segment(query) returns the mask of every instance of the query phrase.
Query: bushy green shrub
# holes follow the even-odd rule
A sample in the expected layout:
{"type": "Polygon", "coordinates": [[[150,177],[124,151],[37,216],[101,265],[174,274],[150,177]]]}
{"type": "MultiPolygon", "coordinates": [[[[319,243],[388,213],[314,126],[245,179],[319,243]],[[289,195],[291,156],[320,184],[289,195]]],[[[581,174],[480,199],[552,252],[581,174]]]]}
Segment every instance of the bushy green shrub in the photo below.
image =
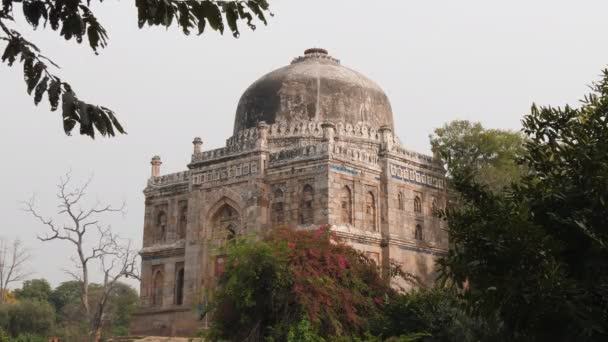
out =
{"type": "Polygon", "coordinates": [[[1,326],[0,329],[0,342],[10,342],[10,340],[9,336],[6,332],[1,326]]]}
{"type": "Polygon", "coordinates": [[[21,334],[26,334],[47,335],[52,329],[55,322],[55,312],[52,306],[48,303],[37,301],[31,301],[25,300],[13,304],[9,304],[7,309],[9,320],[8,326],[6,327],[11,336],[18,336],[21,334]]]}
{"type": "Polygon", "coordinates": [[[290,328],[287,335],[287,342],[325,342],[325,339],[318,335],[308,320],[304,319],[299,322],[291,327],[290,328]]]}
{"type": "Polygon", "coordinates": [[[38,335],[26,333],[25,334],[21,334],[16,337],[11,339],[10,342],[45,342],[47,341],[46,337],[38,335]]]}
{"type": "Polygon", "coordinates": [[[44,279],[33,279],[24,281],[21,289],[15,289],[15,297],[19,300],[28,300],[37,301],[48,302],[51,295],[52,291],[51,287],[48,281],[44,279]]]}
{"type": "Polygon", "coordinates": [[[0,304],[0,329],[4,331],[4,332],[8,332],[8,329],[10,322],[9,310],[10,304],[0,304]]]}
{"type": "Polygon", "coordinates": [[[387,303],[379,320],[374,322],[372,332],[377,335],[385,338],[399,336],[411,338],[415,336],[425,341],[447,342],[452,341],[498,341],[502,327],[498,320],[494,317],[479,318],[472,315],[467,312],[463,301],[454,290],[445,288],[430,288],[417,290],[391,298],[387,303]],[[408,335],[412,332],[425,332],[429,336],[415,335],[408,335]]]}

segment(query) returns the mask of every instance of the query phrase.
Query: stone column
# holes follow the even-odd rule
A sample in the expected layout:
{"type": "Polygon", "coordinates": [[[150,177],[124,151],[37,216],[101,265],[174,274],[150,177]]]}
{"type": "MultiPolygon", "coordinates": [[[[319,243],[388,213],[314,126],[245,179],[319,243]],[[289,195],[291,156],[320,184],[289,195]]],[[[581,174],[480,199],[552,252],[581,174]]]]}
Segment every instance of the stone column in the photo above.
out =
{"type": "Polygon", "coordinates": [[[151,162],[152,167],[151,168],[151,176],[154,177],[159,177],[160,175],[160,167],[162,163],[160,156],[156,155],[157,156],[152,157],[151,162]]]}
{"type": "Polygon", "coordinates": [[[323,122],[321,125],[323,132],[323,137],[324,141],[330,142],[330,143],[334,141],[336,128],[334,124],[329,122],[323,122]]]}
{"type": "Polygon", "coordinates": [[[392,150],[393,142],[392,129],[388,126],[381,126],[379,130],[380,135],[381,139],[381,150],[384,152],[389,152],[392,150]]]}
{"type": "Polygon", "coordinates": [[[268,155],[268,137],[269,125],[262,121],[257,124],[257,139],[256,143],[257,149],[261,150],[261,153],[257,156],[259,157],[258,162],[258,166],[257,177],[261,178],[264,176],[268,161],[269,156],[268,155]]]}
{"type": "Polygon", "coordinates": [[[269,125],[267,124],[263,121],[262,121],[257,124],[257,147],[261,149],[266,149],[267,145],[268,133],[269,125]]]}

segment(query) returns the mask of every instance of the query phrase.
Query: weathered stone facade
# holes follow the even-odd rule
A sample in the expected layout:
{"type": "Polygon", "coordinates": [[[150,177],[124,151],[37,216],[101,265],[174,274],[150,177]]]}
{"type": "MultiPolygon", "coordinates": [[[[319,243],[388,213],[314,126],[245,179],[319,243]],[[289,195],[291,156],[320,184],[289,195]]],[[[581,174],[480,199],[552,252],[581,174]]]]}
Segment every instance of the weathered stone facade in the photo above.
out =
{"type": "Polygon", "coordinates": [[[160,157],[152,159],[152,175],[144,192],[146,199],[142,256],[141,305],[132,327],[134,334],[188,336],[204,325],[199,316],[200,303],[205,303],[223,267],[223,247],[227,239],[240,234],[260,232],[282,225],[303,228],[328,224],[337,234],[372,258],[387,271],[390,260],[400,263],[404,270],[417,275],[425,282],[432,282],[435,257],[446,251],[448,242],[442,221],[432,214],[446,202],[444,170],[434,158],[404,149],[393,134],[393,119],[388,100],[377,85],[360,74],[342,66],[322,49],[310,49],[287,66],[264,76],[249,87],[239,103],[235,120],[235,133],[222,148],[202,152],[202,139],[194,138],[192,159],[186,171],[160,176],[160,157]]]}

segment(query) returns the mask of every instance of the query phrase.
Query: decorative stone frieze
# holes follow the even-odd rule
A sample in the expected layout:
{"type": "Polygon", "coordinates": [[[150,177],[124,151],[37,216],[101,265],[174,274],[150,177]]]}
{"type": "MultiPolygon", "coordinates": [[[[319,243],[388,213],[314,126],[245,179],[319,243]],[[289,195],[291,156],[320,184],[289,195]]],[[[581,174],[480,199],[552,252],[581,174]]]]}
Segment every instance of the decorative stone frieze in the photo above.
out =
{"type": "Polygon", "coordinates": [[[235,179],[235,178],[255,176],[258,173],[259,165],[258,161],[249,161],[245,162],[239,161],[239,162],[217,168],[209,168],[199,172],[193,171],[192,178],[192,184],[195,185],[217,182],[217,183],[235,179]]]}
{"type": "Polygon", "coordinates": [[[434,175],[401,165],[393,163],[391,163],[389,167],[390,167],[390,176],[394,179],[402,181],[421,185],[435,188],[440,189],[445,189],[445,181],[443,177],[439,177],[434,175]]]}

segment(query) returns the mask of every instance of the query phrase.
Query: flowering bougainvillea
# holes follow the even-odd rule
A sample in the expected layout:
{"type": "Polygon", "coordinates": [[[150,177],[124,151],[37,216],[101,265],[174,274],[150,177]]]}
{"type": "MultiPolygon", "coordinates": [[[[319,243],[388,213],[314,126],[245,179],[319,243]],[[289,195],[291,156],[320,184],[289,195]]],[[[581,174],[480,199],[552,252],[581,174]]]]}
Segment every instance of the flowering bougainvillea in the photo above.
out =
{"type": "Polygon", "coordinates": [[[282,340],[286,338],[290,328],[303,320],[309,321],[313,329],[321,336],[358,336],[368,330],[371,318],[380,314],[386,299],[394,295],[386,279],[380,277],[378,265],[333,235],[327,227],[321,227],[315,230],[278,229],[262,237],[253,237],[238,239],[229,246],[225,273],[220,277],[214,300],[213,322],[210,337],[234,340],[257,340],[261,339],[282,340]]]}
{"type": "Polygon", "coordinates": [[[360,332],[367,329],[365,316],[373,314],[384,301],[373,298],[381,298],[391,292],[385,280],[381,279],[376,265],[362,254],[342,242],[324,226],[313,231],[280,230],[270,237],[273,244],[287,243],[288,249],[287,258],[290,272],[293,278],[292,293],[302,312],[322,334],[340,335],[360,332]]]}

